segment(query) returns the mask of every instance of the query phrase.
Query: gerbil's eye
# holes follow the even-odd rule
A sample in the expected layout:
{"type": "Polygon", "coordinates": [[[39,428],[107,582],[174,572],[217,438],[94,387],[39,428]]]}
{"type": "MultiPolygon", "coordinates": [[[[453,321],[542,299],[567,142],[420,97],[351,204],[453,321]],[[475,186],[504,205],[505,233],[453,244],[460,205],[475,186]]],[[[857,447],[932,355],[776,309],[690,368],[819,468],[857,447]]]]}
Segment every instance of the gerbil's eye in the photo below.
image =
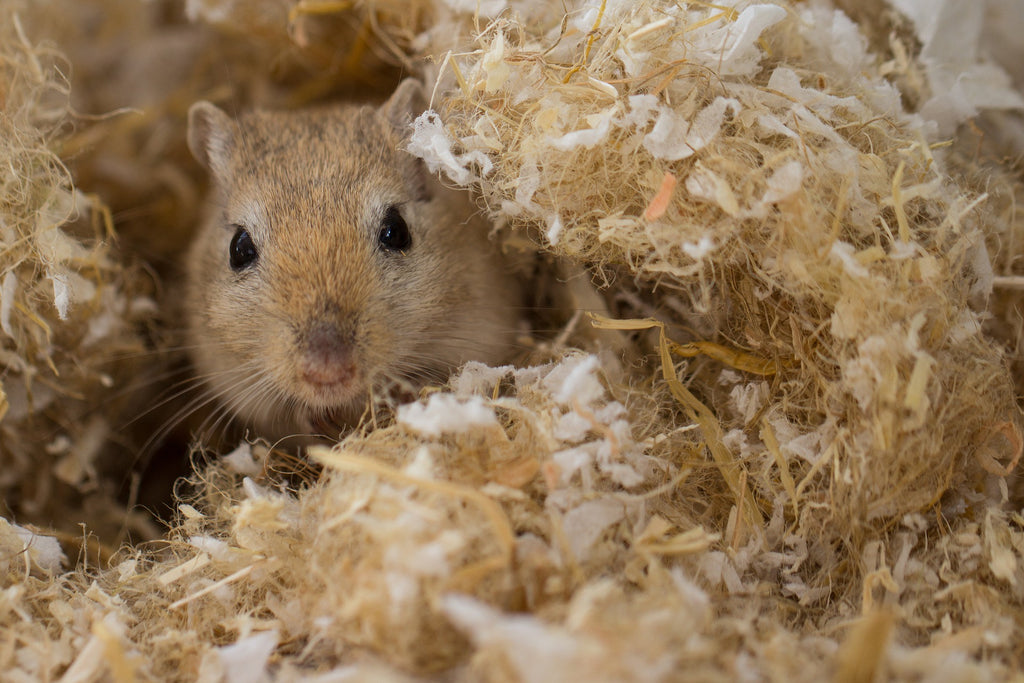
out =
{"type": "Polygon", "coordinates": [[[391,205],[387,210],[382,220],[378,240],[381,246],[390,251],[406,251],[411,245],[411,237],[408,226],[401,214],[397,206],[391,205]]]}
{"type": "Polygon", "coordinates": [[[229,250],[230,267],[237,272],[249,267],[257,261],[258,257],[258,253],[254,243],[250,235],[246,229],[237,225],[237,229],[230,243],[229,250]]]}

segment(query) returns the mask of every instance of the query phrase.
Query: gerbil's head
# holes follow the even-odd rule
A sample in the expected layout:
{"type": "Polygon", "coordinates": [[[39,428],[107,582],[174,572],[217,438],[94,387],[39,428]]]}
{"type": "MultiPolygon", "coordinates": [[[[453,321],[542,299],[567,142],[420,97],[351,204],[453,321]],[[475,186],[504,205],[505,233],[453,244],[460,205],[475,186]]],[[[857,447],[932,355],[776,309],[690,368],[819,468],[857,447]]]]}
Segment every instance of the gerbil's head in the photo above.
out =
{"type": "Polygon", "coordinates": [[[512,326],[514,289],[486,239],[486,228],[471,222],[472,210],[465,198],[442,189],[415,158],[400,149],[404,128],[424,106],[419,84],[407,80],[381,108],[342,106],[289,113],[256,111],[235,120],[210,103],[198,102],[189,112],[188,143],[195,157],[211,171],[217,198],[188,258],[187,308],[189,335],[198,371],[212,393],[239,418],[273,434],[311,431],[325,422],[353,422],[363,412],[370,390],[395,381],[442,380],[453,366],[470,359],[495,362],[505,355],[512,326]]]}

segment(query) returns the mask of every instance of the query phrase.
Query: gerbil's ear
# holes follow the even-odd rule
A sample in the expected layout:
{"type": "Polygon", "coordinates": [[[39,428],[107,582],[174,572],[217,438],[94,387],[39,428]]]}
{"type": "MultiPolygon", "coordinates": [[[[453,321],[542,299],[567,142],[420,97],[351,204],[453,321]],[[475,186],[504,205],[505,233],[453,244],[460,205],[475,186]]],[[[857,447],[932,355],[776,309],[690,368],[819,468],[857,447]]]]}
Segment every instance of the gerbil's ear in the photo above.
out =
{"type": "MultiPolygon", "coordinates": [[[[380,108],[379,113],[390,125],[399,138],[404,140],[408,138],[410,123],[426,109],[428,105],[421,82],[412,78],[407,78],[401,82],[392,95],[380,108]]],[[[406,185],[415,199],[421,201],[427,201],[432,198],[431,185],[432,179],[421,159],[404,152],[400,158],[400,170],[406,185]]]]}
{"type": "Polygon", "coordinates": [[[195,159],[215,173],[222,174],[227,171],[228,159],[234,143],[234,123],[226,113],[208,101],[199,101],[192,105],[188,113],[187,144],[195,159]]]}
{"type": "Polygon", "coordinates": [[[381,107],[379,111],[383,117],[403,139],[408,135],[408,127],[412,120],[424,111],[427,107],[427,102],[421,82],[413,78],[406,78],[399,85],[391,96],[381,107]]]}

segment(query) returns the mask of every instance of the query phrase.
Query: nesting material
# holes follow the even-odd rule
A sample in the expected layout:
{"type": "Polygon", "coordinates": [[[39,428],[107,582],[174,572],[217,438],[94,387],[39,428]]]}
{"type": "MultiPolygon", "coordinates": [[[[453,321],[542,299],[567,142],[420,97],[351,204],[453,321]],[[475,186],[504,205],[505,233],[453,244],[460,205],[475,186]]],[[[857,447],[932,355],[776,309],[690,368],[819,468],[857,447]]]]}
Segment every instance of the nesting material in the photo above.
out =
{"type": "MultiPolygon", "coordinates": [[[[536,366],[491,368],[473,363],[368,429],[308,452],[321,477],[279,476],[295,457],[248,442],[199,470],[177,502],[177,522],[158,545],[126,547],[110,565],[70,567],[49,539],[7,523],[0,530],[5,553],[0,666],[14,680],[332,680],[430,677],[475,680],[874,680],[1001,680],[1023,667],[1024,522],[1016,479],[1024,442],[1008,357],[1021,342],[1007,290],[1018,273],[1021,222],[1011,210],[1021,183],[996,157],[963,153],[974,115],[1019,118],[1024,101],[994,56],[1018,54],[1022,46],[981,41],[994,34],[981,9],[896,0],[858,24],[826,2],[414,2],[402,13],[392,3],[201,1],[179,6],[183,18],[224,28],[242,21],[272,49],[297,45],[313,75],[293,87],[298,102],[390,59],[438,78],[430,110],[415,122],[407,148],[448,181],[472,191],[508,237],[526,237],[603,285],[604,315],[565,317],[605,330],[584,351],[555,345],[554,362],[536,366]],[[600,336],[632,346],[624,364],[610,358],[600,336]],[[943,53],[944,36],[956,37],[956,59],[943,53]]],[[[42,256],[35,232],[27,228],[13,283],[2,288],[11,363],[81,357],[78,325],[98,318],[72,286],[105,269],[42,256]],[[18,303],[65,336],[45,347],[18,303]],[[67,298],[48,286],[67,273],[67,298]]],[[[54,155],[53,129],[32,114],[18,123],[47,164],[12,167],[77,208],[84,205],[54,155]]],[[[29,65],[8,90],[22,98],[53,82],[55,71],[32,69],[38,50],[13,27],[0,48],[29,65]]],[[[59,233],[95,262],[119,267],[91,233],[59,233]]],[[[68,449],[102,442],[103,428],[72,420],[68,449]]],[[[4,225],[36,225],[50,204],[0,214],[4,225]]],[[[30,433],[16,418],[10,373],[4,438],[30,433]]],[[[16,111],[46,111],[43,97],[16,111]]],[[[591,340],[569,328],[558,339],[591,340]]]]}
{"type": "MultiPolygon", "coordinates": [[[[724,372],[715,380],[734,400],[714,406],[733,457],[747,461],[743,468],[773,468],[782,456],[801,491],[829,489],[829,516],[865,525],[934,506],[953,485],[981,475],[992,457],[1011,467],[1019,456],[1017,414],[1001,351],[981,335],[981,317],[970,301],[983,303],[993,284],[980,198],[960,193],[945,174],[932,119],[904,113],[897,90],[870,69],[871,59],[853,22],[823,6],[801,9],[773,5],[665,7],[657,4],[605,3],[570,14],[566,24],[512,26],[499,18],[477,39],[478,50],[448,61],[457,86],[440,115],[430,111],[418,120],[411,147],[457,183],[477,186],[493,212],[528,225],[548,248],[572,258],[623,267],[678,301],[674,318],[773,362],[781,370],[770,383],[724,372]],[[800,445],[773,456],[769,445],[777,436],[800,445]],[[989,453],[995,433],[1010,435],[1001,452],[989,453]]],[[[961,122],[969,106],[1021,107],[1020,94],[1010,90],[1005,75],[976,83],[977,91],[959,92],[956,106],[927,101],[961,122]]],[[[772,501],[795,497],[782,477],[758,493],[772,501]]],[[[985,73],[1004,73],[987,63],[985,73]]]]}
{"type": "MultiPolygon", "coordinates": [[[[99,488],[104,442],[114,432],[121,388],[143,347],[137,326],[153,316],[156,307],[134,269],[119,259],[113,247],[114,231],[111,216],[101,198],[76,189],[59,151],[77,121],[70,108],[69,65],[53,45],[29,36],[20,19],[18,2],[4,2],[0,7],[0,232],[0,362],[3,368],[0,392],[0,494],[6,510],[21,519],[70,530],[77,529],[76,520],[66,518],[64,503],[77,510],[83,506],[82,491],[93,491],[87,505],[108,521],[113,493],[99,488]],[[98,403],[106,403],[108,412],[97,411],[98,403]]],[[[123,514],[118,513],[114,529],[124,525],[123,514]]]]}

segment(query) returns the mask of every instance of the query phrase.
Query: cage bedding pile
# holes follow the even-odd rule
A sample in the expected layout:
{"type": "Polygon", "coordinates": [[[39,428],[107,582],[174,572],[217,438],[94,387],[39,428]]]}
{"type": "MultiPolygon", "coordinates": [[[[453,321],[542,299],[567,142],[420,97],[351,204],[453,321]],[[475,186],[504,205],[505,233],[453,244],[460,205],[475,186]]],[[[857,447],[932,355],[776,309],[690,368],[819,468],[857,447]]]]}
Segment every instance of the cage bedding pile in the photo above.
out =
{"type": "Polygon", "coordinates": [[[123,263],[112,239],[112,221],[101,198],[76,189],[64,161],[58,155],[73,126],[67,73],[70,67],[56,48],[31,36],[13,11],[20,3],[4,3],[0,35],[0,168],[0,239],[3,245],[0,260],[0,362],[3,368],[0,407],[0,494],[5,512],[30,520],[61,520],[50,524],[65,532],[78,532],[78,519],[61,519],[68,510],[86,511],[94,527],[113,532],[135,523],[112,505],[112,495],[100,487],[104,442],[114,434],[128,395],[123,389],[138,371],[143,345],[141,329],[155,311],[148,280],[136,267],[123,263]]]}
{"type": "MultiPolygon", "coordinates": [[[[265,14],[242,13],[241,3],[206,1],[185,6],[196,22],[262,21],[256,40],[276,45],[285,35],[331,64],[355,64],[366,53],[332,42],[328,21],[356,27],[361,51],[434,57],[435,107],[416,122],[410,148],[453,183],[472,188],[505,233],[521,232],[607,285],[608,317],[594,322],[630,335],[635,348],[624,371],[595,346],[538,367],[464,367],[446,387],[398,409],[394,421],[308,453],[324,477],[296,490],[272,474],[281,456],[247,443],[197,474],[179,509],[179,524],[158,543],[124,549],[111,565],[59,571],[60,552],[48,537],[4,523],[0,666],[11,680],[331,680],[443,675],[489,680],[822,679],[1001,679],[1020,666],[1023,522],[1013,480],[1022,448],[1020,417],[1003,347],[981,331],[986,322],[1012,336],[1012,301],[996,293],[1006,319],[986,320],[993,284],[1016,276],[1019,221],[989,196],[964,189],[979,176],[1001,189],[1020,186],[1009,167],[959,154],[957,125],[986,107],[1019,111],[1023,103],[998,68],[975,59],[953,67],[979,75],[958,90],[936,76],[941,35],[982,15],[944,3],[932,25],[911,0],[894,3],[903,27],[856,25],[824,3],[481,3],[421,2],[404,14],[388,3],[269,3],[265,14]],[[891,30],[889,55],[870,54],[866,37],[858,31],[891,30]],[[904,102],[935,103],[942,115],[906,112],[904,102]]],[[[58,74],[11,20],[18,2],[3,8],[3,125],[19,133],[6,137],[4,225],[23,232],[5,236],[5,340],[4,462],[17,460],[45,419],[62,412],[68,450],[89,442],[75,396],[100,397],[104,383],[63,384],[41,416],[14,412],[16,393],[47,356],[82,373],[98,347],[85,329],[129,330],[135,288],[98,233],[75,227],[69,208],[87,206],[55,156],[68,109],[44,96],[58,74]],[[70,250],[53,259],[42,237],[55,229],[70,250]]],[[[45,472],[21,467],[4,494],[45,472]]]]}

